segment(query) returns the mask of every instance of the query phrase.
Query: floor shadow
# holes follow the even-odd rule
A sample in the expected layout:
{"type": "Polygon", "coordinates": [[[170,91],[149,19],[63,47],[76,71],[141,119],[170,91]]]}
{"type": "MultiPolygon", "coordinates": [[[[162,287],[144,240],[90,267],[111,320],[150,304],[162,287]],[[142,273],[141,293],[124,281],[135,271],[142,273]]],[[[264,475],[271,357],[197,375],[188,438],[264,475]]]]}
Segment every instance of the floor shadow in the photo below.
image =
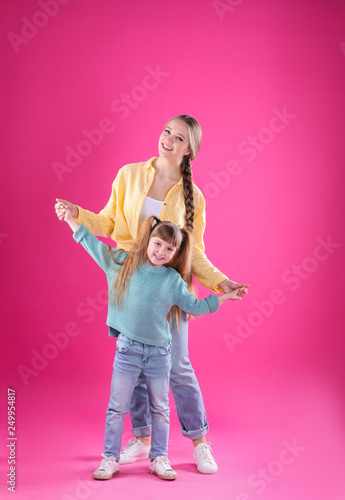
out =
{"type": "Polygon", "coordinates": [[[192,463],[181,463],[177,464],[176,463],[172,464],[173,469],[177,471],[182,471],[186,472],[193,473],[200,475],[200,474],[197,470],[196,465],[192,463]]]}

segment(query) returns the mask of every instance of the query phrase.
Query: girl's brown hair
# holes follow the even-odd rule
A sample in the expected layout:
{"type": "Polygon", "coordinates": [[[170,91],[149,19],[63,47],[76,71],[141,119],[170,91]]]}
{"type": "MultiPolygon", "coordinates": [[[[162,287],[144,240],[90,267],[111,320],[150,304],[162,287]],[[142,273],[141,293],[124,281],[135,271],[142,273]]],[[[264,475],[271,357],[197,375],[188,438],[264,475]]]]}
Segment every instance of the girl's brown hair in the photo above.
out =
{"type": "MultiPolygon", "coordinates": [[[[144,221],[130,251],[123,262],[117,262],[116,257],[117,250],[114,254],[109,247],[109,252],[112,259],[115,263],[121,265],[121,267],[116,277],[112,288],[115,290],[115,306],[120,309],[123,305],[124,298],[128,288],[129,281],[134,272],[146,261],[148,245],[151,237],[156,237],[163,240],[177,249],[172,259],[165,267],[170,267],[176,270],[187,284],[189,290],[194,293],[191,270],[192,264],[192,256],[193,244],[192,235],[185,229],[180,229],[174,223],[167,221],[161,221],[154,216],[151,216],[144,221]]],[[[178,325],[180,319],[181,311],[177,306],[173,306],[167,317],[169,323],[174,317],[178,325]]]]}
{"type": "Polygon", "coordinates": [[[183,190],[186,213],[185,216],[187,230],[192,232],[194,220],[194,204],[193,187],[191,163],[197,156],[200,149],[202,134],[201,127],[197,119],[190,115],[179,115],[170,119],[168,123],[174,119],[178,119],[184,122],[188,126],[189,140],[189,145],[190,153],[184,157],[181,164],[181,168],[183,184],[183,190]]]}

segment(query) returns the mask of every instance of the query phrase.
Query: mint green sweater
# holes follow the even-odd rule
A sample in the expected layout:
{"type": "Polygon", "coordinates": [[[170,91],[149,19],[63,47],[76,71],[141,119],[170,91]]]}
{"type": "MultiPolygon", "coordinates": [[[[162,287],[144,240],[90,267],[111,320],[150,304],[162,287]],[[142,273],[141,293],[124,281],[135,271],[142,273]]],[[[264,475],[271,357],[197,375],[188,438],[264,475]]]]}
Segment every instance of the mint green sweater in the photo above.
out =
{"type": "MultiPolygon", "coordinates": [[[[124,334],[131,339],[145,344],[165,347],[170,343],[171,339],[169,324],[166,318],[168,313],[173,305],[179,306],[183,311],[196,316],[205,314],[209,312],[213,313],[219,309],[219,301],[217,296],[211,295],[203,300],[195,299],[194,295],[188,291],[186,283],[175,269],[165,267],[157,268],[145,263],[134,272],[130,279],[127,292],[124,296],[122,309],[115,308],[112,286],[120,266],[114,263],[109,254],[107,246],[90,233],[86,227],[81,224],[73,235],[75,241],[80,242],[85,249],[105,272],[108,280],[109,299],[107,321],[107,325],[111,327],[109,335],[114,336],[113,329],[124,334]]],[[[126,252],[114,249],[117,261],[124,261],[127,256],[126,252]]]]}

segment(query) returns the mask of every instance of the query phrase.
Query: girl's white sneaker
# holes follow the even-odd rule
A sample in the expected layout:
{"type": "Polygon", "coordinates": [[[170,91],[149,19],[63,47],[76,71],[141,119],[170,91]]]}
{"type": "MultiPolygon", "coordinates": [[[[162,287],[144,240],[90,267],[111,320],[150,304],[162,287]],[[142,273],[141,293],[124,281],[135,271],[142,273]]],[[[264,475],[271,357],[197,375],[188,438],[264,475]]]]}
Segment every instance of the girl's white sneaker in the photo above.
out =
{"type": "Polygon", "coordinates": [[[116,460],[114,456],[108,457],[106,457],[103,453],[102,456],[103,458],[100,465],[97,469],[93,474],[93,478],[97,480],[104,480],[111,479],[115,474],[116,476],[119,472],[119,464],[116,460]]]}
{"type": "Polygon", "coordinates": [[[218,467],[215,461],[212,456],[210,444],[206,443],[199,443],[194,449],[193,456],[196,461],[198,471],[205,474],[212,474],[218,472],[218,467]]]}
{"type": "Polygon", "coordinates": [[[169,461],[166,456],[160,456],[155,459],[152,459],[149,467],[150,473],[154,474],[161,479],[166,480],[175,480],[177,477],[177,473],[172,469],[169,461]]]}

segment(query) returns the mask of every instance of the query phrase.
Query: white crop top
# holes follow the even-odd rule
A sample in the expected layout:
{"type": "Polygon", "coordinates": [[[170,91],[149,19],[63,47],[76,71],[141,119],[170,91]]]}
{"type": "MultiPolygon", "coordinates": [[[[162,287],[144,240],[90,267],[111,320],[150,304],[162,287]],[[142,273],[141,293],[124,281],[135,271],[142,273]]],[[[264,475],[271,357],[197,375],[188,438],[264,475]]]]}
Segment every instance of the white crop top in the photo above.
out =
{"type": "Polygon", "coordinates": [[[159,218],[160,218],[160,216],[163,204],[163,201],[156,200],[146,196],[143,203],[140,215],[140,224],[147,218],[152,215],[154,215],[159,218]]]}

